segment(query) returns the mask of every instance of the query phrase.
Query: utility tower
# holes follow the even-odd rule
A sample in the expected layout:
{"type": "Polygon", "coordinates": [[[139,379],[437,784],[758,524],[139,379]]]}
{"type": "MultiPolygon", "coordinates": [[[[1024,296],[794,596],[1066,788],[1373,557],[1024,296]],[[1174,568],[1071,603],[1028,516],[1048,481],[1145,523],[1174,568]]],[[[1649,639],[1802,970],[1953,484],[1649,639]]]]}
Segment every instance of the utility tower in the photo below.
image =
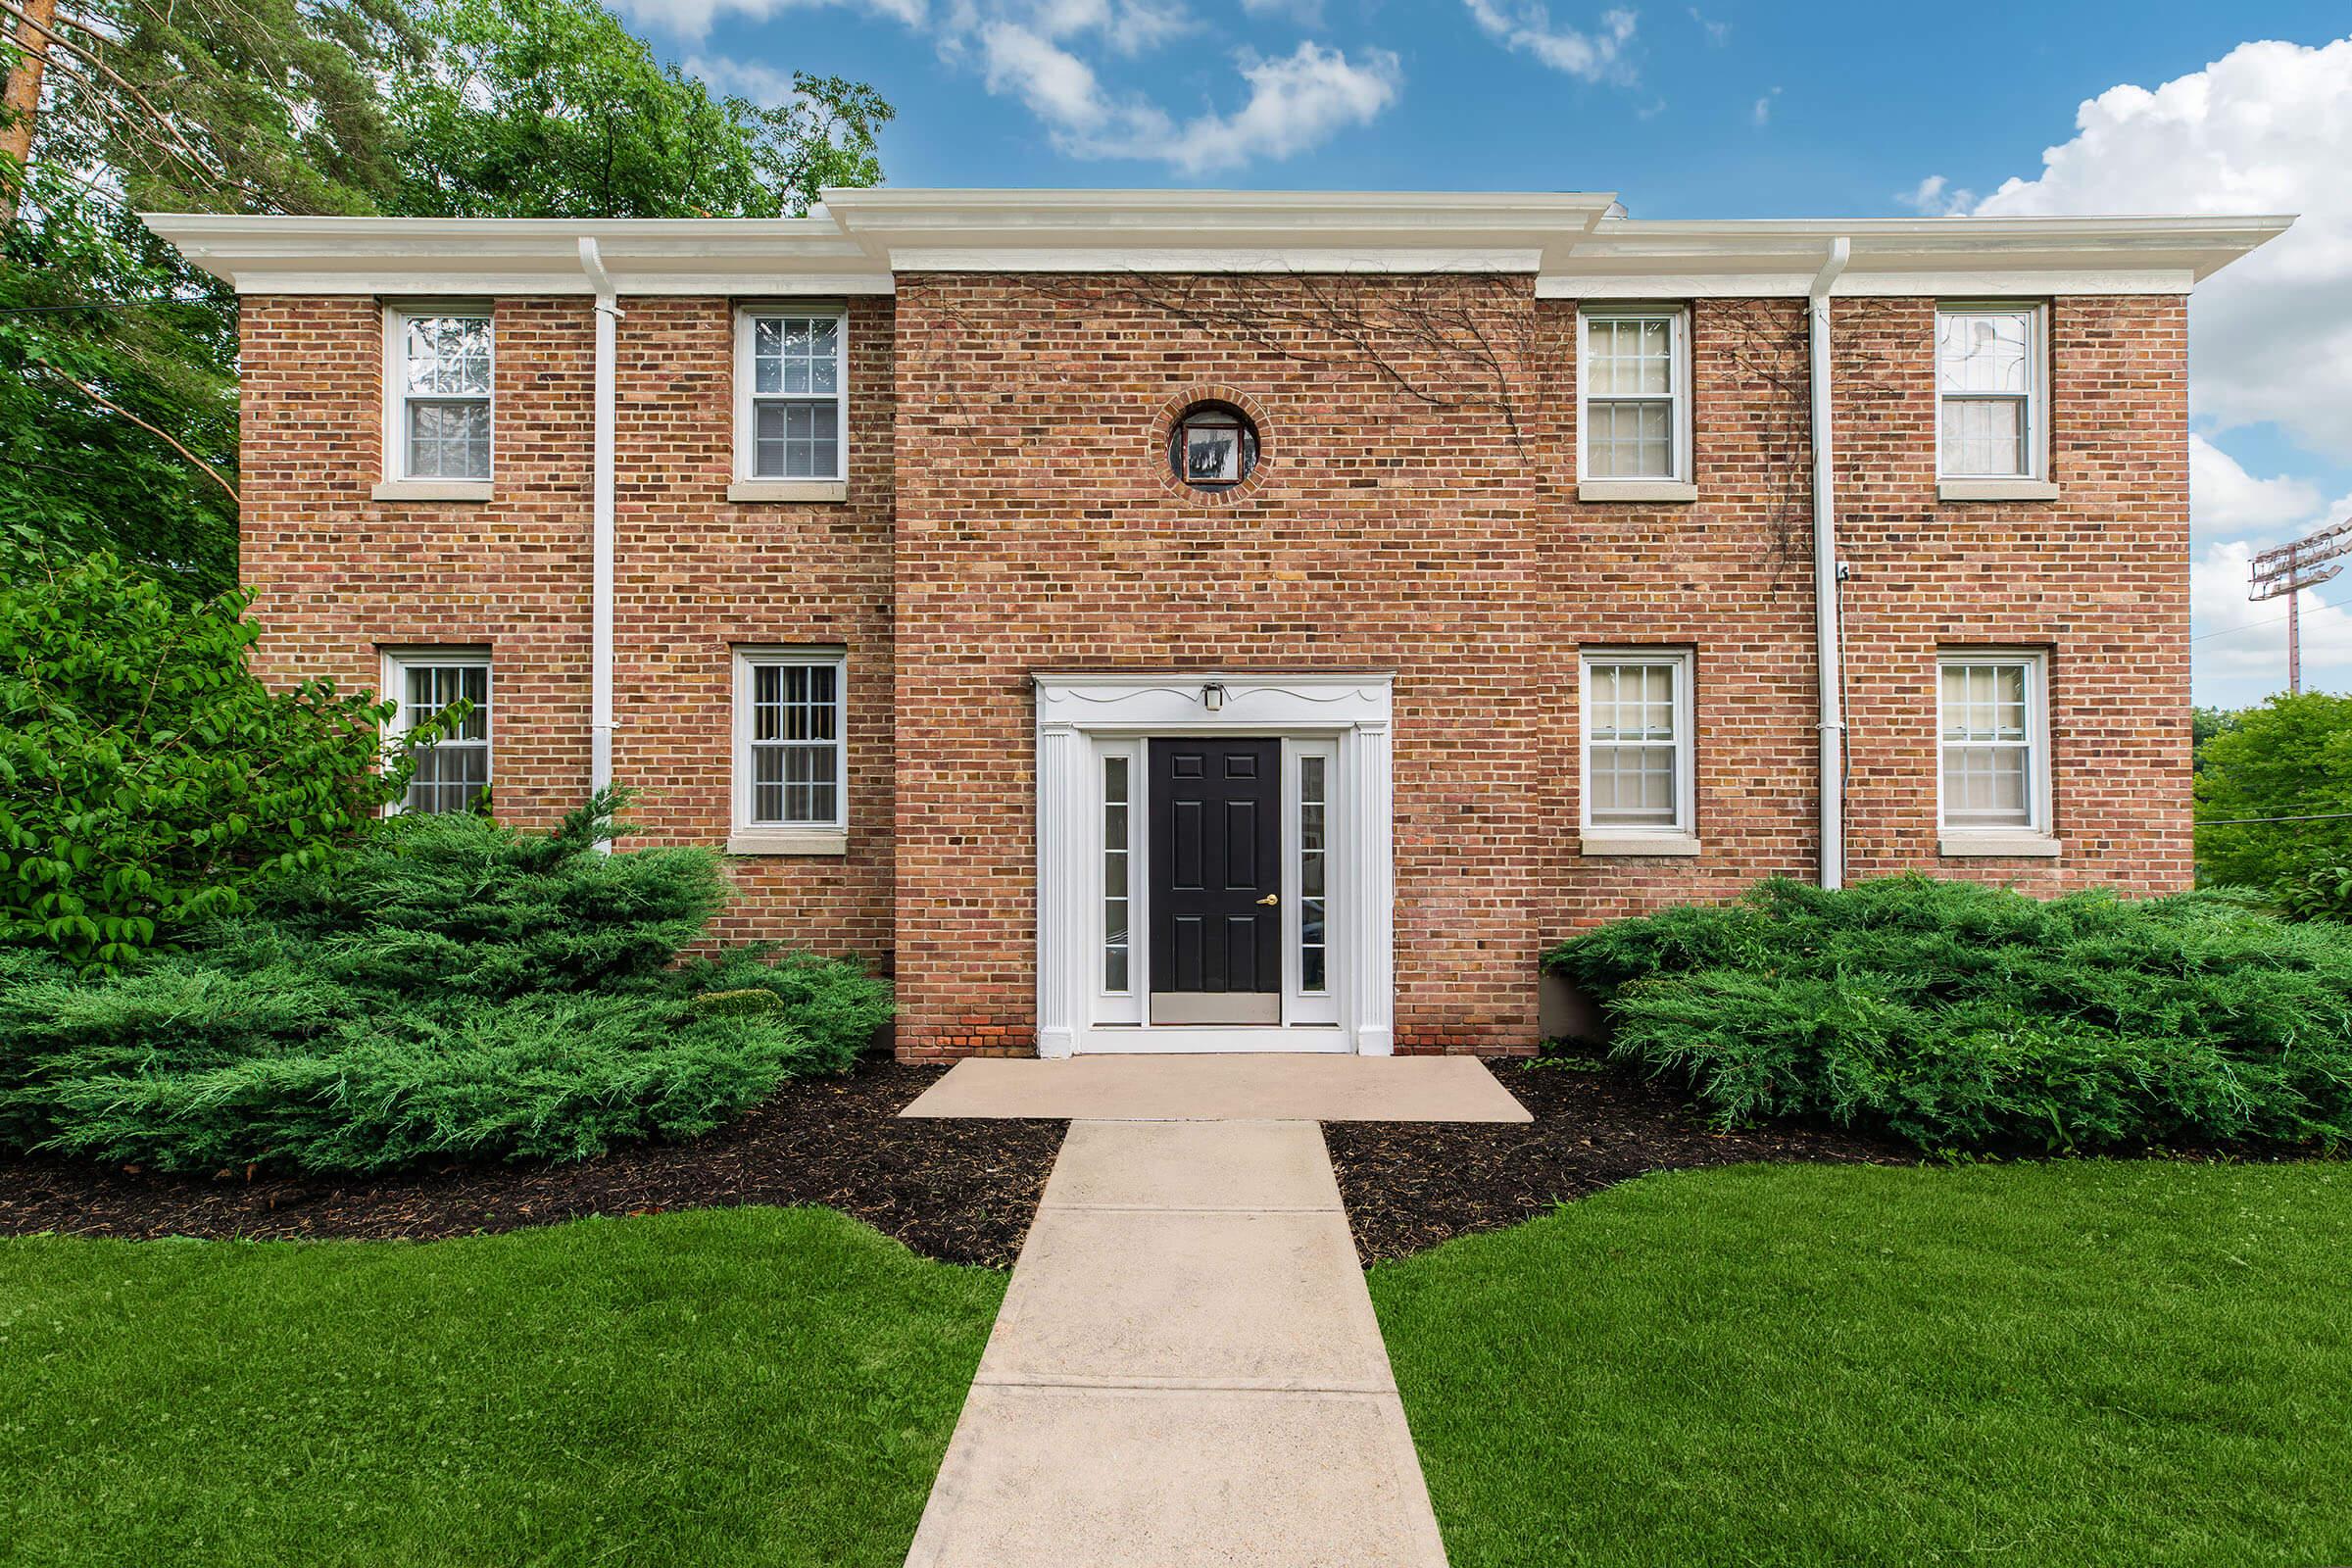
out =
{"type": "Polygon", "coordinates": [[[2250,599],[2257,602],[2284,595],[2288,601],[2288,669],[2290,694],[2300,694],[2299,622],[2299,592],[2332,579],[2344,569],[2341,558],[2352,554],[2352,519],[2348,519],[2252,558],[2250,599]]]}

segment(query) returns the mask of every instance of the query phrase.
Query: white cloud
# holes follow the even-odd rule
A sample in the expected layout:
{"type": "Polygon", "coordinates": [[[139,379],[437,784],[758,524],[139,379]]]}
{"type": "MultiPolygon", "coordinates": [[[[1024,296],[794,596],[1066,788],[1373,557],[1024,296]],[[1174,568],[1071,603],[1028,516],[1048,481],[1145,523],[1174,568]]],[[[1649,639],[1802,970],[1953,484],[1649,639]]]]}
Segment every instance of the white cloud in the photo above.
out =
{"type": "Polygon", "coordinates": [[[1321,143],[1344,128],[1368,123],[1397,99],[1403,76],[1396,54],[1372,49],[1352,63],[1340,51],[1303,40],[1290,56],[1268,59],[1244,58],[1241,73],[1250,92],[1242,110],[1230,116],[1206,115],[1187,124],[1171,158],[1186,172],[1200,174],[1264,157],[1279,159],[1321,143]]]}
{"type": "MultiPolygon", "coordinates": [[[[696,34],[721,12],[762,17],[797,4],[852,3],[926,29],[932,45],[949,65],[977,72],[989,93],[1015,97],[1044,124],[1056,150],[1079,159],[1149,159],[1189,176],[1298,155],[1377,118],[1399,99],[1404,79],[1396,54],[1373,47],[1353,54],[1303,40],[1288,55],[1267,57],[1246,48],[1230,55],[1245,97],[1231,113],[1208,108],[1185,119],[1169,111],[1146,92],[1121,89],[1104,80],[1106,59],[1146,54],[1182,35],[1200,36],[1205,30],[1181,0],[941,0],[934,10],[922,0],[619,0],[634,16],[696,34]]],[[[687,67],[717,84],[754,98],[774,102],[790,94],[789,78],[757,63],[697,58],[687,67]]],[[[1243,0],[1246,10],[1311,19],[1320,0],[1243,0]]]]}
{"type": "Polygon", "coordinates": [[[715,18],[735,14],[754,20],[763,20],[785,11],[839,4],[869,12],[915,28],[923,25],[927,17],[925,0],[615,0],[618,11],[625,17],[685,37],[698,39],[706,35],[715,18]]]}
{"type": "Polygon", "coordinates": [[[1767,125],[1770,121],[1774,101],[1779,96],[1783,89],[1777,85],[1754,101],[1751,112],[1752,122],[1759,127],[1767,125]]]}
{"type": "Polygon", "coordinates": [[[1287,19],[1300,25],[1311,27],[1320,26],[1323,22],[1322,0],[1242,0],[1243,10],[1251,17],[1270,17],[1287,19]]]}
{"type": "Polygon", "coordinates": [[[2042,172],[2032,180],[2012,178],[1972,209],[1985,215],[2175,213],[2230,214],[2300,213],[2296,227],[2199,287],[2192,310],[2193,396],[2198,413],[2225,426],[2275,419],[2315,450],[2352,458],[2352,180],[2345,166],[2352,149],[2352,37],[2317,47],[2272,41],[2244,43],[2205,68],[2149,89],[2122,84],[2080,106],[2074,139],[2044,151],[2042,172]]]}
{"type": "Polygon", "coordinates": [[[1945,176],[1938,174],[1925,177],[1909,193],[1898,193],[1895,200],[1926,216],[1951,216],[1965,212],[1978,201],[1976,193],[1968,189],[1951,187],[1945,176]]]}
{"type": "Polygon", "coordinates": [[[1689,16],[1703,31],[1709,45],[1719,47],[1727,43],[1733,26],[1729,22],[1711,19],[1702,14],[1696,7],[1690,7],[1689,16]]]}
{"type": "Polygon", "coordinates": [[[1554,26],[1543,0],[1464,0],[1473,19],[1484,31],[1513,51],[1529,53],[1544,65],[1589,81],[1606,78],[1630,80],[1634,73],[1619,57],[1636,32],[1637,19],[1633,12],[1617,8],[1604,13],[1596,29],[1589,31],[1554,26]]]}
{"type": "Polygon", "coordinates": [[[2259,478],[2249,473],[2236,460],[2200,434],[2189,436],[2191,510],[2193,532],[2200,537],[2251,533],[2288,537],[2324,525],[2326,519],[2320,516],[2321,492],[2311,482],[2290,476],[2259,478]]]}

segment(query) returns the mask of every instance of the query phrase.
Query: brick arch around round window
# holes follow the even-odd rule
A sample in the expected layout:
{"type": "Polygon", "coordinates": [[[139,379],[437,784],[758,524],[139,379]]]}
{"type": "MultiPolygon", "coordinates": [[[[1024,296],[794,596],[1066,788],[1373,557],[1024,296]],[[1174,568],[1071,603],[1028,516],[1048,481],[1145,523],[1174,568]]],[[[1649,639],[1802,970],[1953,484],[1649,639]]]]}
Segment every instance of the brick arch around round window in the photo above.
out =
{"type": "Polygon", "coordinates": [[[1223,383],[1200,383],[1186,387],[1162,403],[1152,424],[1149,457],[1163,492],[1189,505],[1211,510],[1228,508],[1255,496],[1273,480],[1278,463],[1277,440],[1262,405],[1241,389],[1223,383]],[[1223,404],[1238,410],[1247,417],[1256,433],[1257,456],[1250,474],[1238,483],[1208,489],[1190,485],[1177,475],[1170,461],[1170,448],[1179,420],[1203,404],[1223,404]]]}

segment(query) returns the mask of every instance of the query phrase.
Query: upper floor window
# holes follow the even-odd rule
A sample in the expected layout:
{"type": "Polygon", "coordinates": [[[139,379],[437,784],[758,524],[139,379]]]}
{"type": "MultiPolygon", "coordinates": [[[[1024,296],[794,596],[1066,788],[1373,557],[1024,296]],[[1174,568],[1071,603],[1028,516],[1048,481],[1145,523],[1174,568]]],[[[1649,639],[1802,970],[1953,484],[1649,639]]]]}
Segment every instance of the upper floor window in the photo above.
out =
{"type": "Polygon", "coordinates": [[[2042,312],[2037,306],[1951,304],[1938,307],[1936,329],[1936,367],[1940,476],[1952,479],[2039,479],[2043,477],[2044,420],[2042,312]]]}
{"type": "MultiPolygon", "coordinates": [[[[848,827],[845,740],[846,655],[838,649],[742,648],[736,652],[736,839],[758,841],[777,834],[821,830],[837,836],[848,827]]],[[[794,847],[755,842],[754,849],[794,847]]]]}
{"type": "Polygon", "coordinates": [[[2047,832],[2047,750],[2045,738],[2045,656],[2035,651],[1949,651],[1938,656],[1939,794],[1941,826],[1947,830],[1990,829],[2041,833],[2047,832]]]}
{"type": "Polygon", "coordinates": [[[1579,377],[1580,480],[1623,480],[1677,483],[1690,479],[1690,410],[1689,386],[1688,313],[1679,307],[1597,307],[1580,313],[1581,358],[1579,377]]]}
{"type": "Polygon", "coordinates": [[[840,307],[794,306],[745,308],[738,316],[736,360],[738,477],[753,480],[799,481],[846,481],[847,382],[847,318],[840,307]]]}
{"type": "Polygon", "coordinates": [[[395,309],[387,315],[387,478],[392,480],[487,481],[491,476],[493,335],[488,308],[395,309]]]}
{"type": "Polygon", "coordinates": [[[1258,456],[1258,433],[1252,421],[1239,409],[1225,403],[1207,402],[1189,408],[1176,423],[1171,437],[1170,462],[1177,478],[1196,488],[1222,488],[1241,484],[1252,471],[1258,456]]]}
{"type": "Polygon", "coordinates": [[[1683,650],[1588,651],[1583,657],[1582,709],[1584,728],[1583,823],[1588,833],[1690,834],[1692,830],[1690,654],[1683,650]]]}
{"type": "Polygon", "coordinates": [[[398,702],[389,728],[394,735],[404,735],[462,701],[468,705],[463,716],[452,720],[448,732],[419,754],[401,808],[428,813],[477,809],[490,790],[492,755],[491,659],[485,651],[425,649],[385,655],[386,687],[398,702]]]}

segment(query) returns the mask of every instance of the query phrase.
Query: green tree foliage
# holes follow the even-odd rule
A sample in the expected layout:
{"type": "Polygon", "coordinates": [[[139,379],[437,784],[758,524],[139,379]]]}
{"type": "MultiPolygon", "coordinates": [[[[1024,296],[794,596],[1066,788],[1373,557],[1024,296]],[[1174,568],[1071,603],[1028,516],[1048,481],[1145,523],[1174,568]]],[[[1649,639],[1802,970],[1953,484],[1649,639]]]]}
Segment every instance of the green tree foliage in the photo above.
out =
{"type": "Polygon", "coordinates": [[[2194,771],[2202,773],[2204,765],[2204,749],[2209,741],[2235,728],[2242,717],[2242,710],[2192,706],[2192,756],[2194,771]]]}
{"type": "MultiPolygon", "coordinates": [[[[111,549],[193,601],[235,584],[235,295],[146,232],[138,210],[540,217],[769,216],[802,210],[823,184],[871,184],[881,177],[873,134],[892,113],[870,86],[800,74],[786,103],[769,107],[719,94],[659,62],[596,0],[63,0],[26,171],[0,168],[0,193],[22,192],[13,222],[0,216],[0,524],[16,523],[68,550],[111,549]]],[[[18,56],[0,41],[0,69],[18,56]]]]}
{"type": "Polygon", "coordinates": [[[333,876],[314,868],[259,888],[246,912],[195,931],[186,949],[105,978],[73,980],[58,961],[20,952],[0,964],[0,1143],[199,1172],[257,1163],[324,1171],[369,1171],[446,1157],[587,1157],[625,1140],[696,1137],[767,1095],[786,1077],[844,1069],[891,1014],[890,988],[851,961],[736,952],[719,960],[674,963],[726,897],[718,857],[701,848],[600,854],[596,844],[616,834],[611,796],[581,808],[552,834],[523,834],[471,814],[404,817],[358,849],[333,876]]]}
{"type": "Polygon", "coordinates": [[[580,0],[436,0],[419,18],[435,48],[422,68],[405,73],[392,88],[398,173],[384,209],[417,214],[509,217],[775,216],[804,211],[825,185],[870,185],[881,178],[874,134],[893,113],[872,88],[836,77],[794,74],[790,101],[773,107],[711,92],[705,83],[662,63],[609,12],[580,0]]]}
{"type": "Polygon", "coordinates": [[[1727,1124],[1762,1117],[1818,1117],[1893,1135],[1932,1151],[2128,1148],[2204,1140],[2334,1147],[2352,1135],[2352,931],[2326,923],[2290,924],[2210,892],[2135,902],[2097,892],[2045,901],[1980,884],[1902,876],[1833,891],[1776,879],[1731,905],[1683,906],[1602,927],[1555,947],[1544,961],[1599,998],[1612,1026],[1611,1052],[1690,1088],[1727,1124]]]}
{"type": "Polygon", "coordinates": [[[193,926],[236,912],[270,875],[322,870],[402,783],[406,768],[378,769],[380,706],[318,681],[271,691],[247,667],[254,630],[233,594],[186,608],[159,583],[104,554],[54,565],[36,554],[0,554],[0,940],[45,946],[78,965],[108,967],[182,941],[193,926]]]}
{"type": "Polygon", "coordinates": [[[2196,785],[2196,846],[2200,880],[2212,885],[2248,887],[2277,895],[2321,865],[2352,859],[2352,817],[2293,822],[2245,822],[2244,818],[2322,817],[2352,811],[2352,697],[2309,693],[2277,697],[2240,714],[2235,726],[2214,735],[2200,748],[2196,785]]]}

